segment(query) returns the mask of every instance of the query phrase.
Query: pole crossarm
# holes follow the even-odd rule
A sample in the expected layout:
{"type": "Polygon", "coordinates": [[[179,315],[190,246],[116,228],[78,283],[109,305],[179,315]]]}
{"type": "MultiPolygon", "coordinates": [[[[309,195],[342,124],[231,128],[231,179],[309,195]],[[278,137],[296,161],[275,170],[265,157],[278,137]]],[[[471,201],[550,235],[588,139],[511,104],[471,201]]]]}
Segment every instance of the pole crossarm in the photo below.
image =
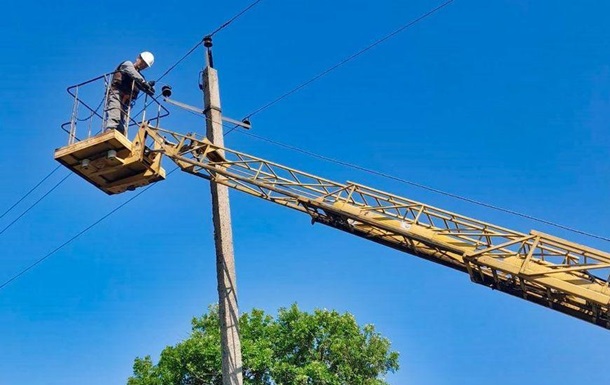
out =
{"type": "Polygon", "coordinates": [[[526,234],[491,224],[352,182],[339,183],[243,153],[214,145],[206,139],[190,134],[185,135],[158,128],[142,125],[143,129],[157,142],[161,143],[161,151],[186,172],[310,215],[313,222],[321,223],[373,241],[467,273],[473,282],[519,297],[606,328],[610,330],[610,254],[536,231],[526,234]]]}

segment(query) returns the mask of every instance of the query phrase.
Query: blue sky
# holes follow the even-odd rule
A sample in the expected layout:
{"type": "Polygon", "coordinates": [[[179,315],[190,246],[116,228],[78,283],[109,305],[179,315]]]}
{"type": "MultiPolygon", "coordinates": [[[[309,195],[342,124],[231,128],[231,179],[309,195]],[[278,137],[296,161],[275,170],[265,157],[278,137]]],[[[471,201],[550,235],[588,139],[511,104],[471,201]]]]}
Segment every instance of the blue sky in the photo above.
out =
{"type": "MultiPolygon", "coordinates": [[[[609,3],[600,1],[542,2],[522,0],[458,1],[253,118],[254,134],[426,185],[606,236],[610,222],[609,195],[610,46],[609,3]]],[[[308,217],[253,197],[231,193],[240,308],[244,312],[256,307],[272,312],[296,302],[306,311],[318,307],[352,312],[360,323],[373,323],[401,354],[401,370],[388,378],[392,384],[512,384],[516,379],[535,384],[608,382],[606,351],[610,336],[607,330],[470,283],[468,276],[323,226],[311,226],[308,217]]],[[[202,313],[217,300],[209,191],[206,181],[176,172],[0,292],[0,384],[125,384],[135,356],[154,355],[188,335],[191,317],[202,313]]],[[[54,168],[53,151],[68,141],[59,126],[70,118],[71,102],[64,88],[114,69],[118,63],[148,49],[156,54],[156,64],[145,73],[151,80],[159,76],[204,36],[245,6],[248,2],[183,2],[177,5],[153,0],[128,6],[123,2],[23,1],[5,4],[0,39],[2,153],[0,157],[0,213],[54,168]]],[[[431,1],[264,1],[216,36],[214,49],[224,113],[236,119],[245,115],[439,4],[431,1]]],[[[76,177],[71,177],[0,237],[0,279],[1,283],[134,195],[107,196],[76,177]]],[[[226,137],[226,146],[341,182],[351,180],[520,231],[540,230],[608,251],[608,244],[320,160],[235,132],[226,137]]],[[[163,79],[173,86],[175,99],[195,105],[202,103],[196,80],[204,60],[200,49],[163,79]]],[[[165,127],[181,132],[203,130],[203,120],[174,109],[165,127]]],[[[0,220],[2,228],[68,173],[63,168],[13,212],[0,220]]]]}

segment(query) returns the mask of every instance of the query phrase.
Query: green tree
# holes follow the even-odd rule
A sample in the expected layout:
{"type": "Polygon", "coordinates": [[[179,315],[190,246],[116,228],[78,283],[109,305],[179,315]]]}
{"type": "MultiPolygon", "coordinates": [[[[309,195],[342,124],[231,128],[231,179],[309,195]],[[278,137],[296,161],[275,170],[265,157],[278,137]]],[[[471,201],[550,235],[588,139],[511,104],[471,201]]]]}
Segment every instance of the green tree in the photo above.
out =
{"type": "MultiPolygon", "coordinates": [[[[390,342],[374,330],[374,325],[366,325],[361,328],[351,314],[317,309],[312,314],[300,311],[295,304],[288,308],[281,308],[276,319],[260,310],[254,310],[241,316],[239,322],[242,344],[244,384],[256,385],[386,385],[383,375],[398,370],[398,353],[390,350],[390,342]]],[[[150,357],[136,358],[134,364],[134,374],[128,381],[128,385],[221,385],[221,358],[218,307],[214,306],[203,317],[192,319],[192,331],[189,338],[173,346],[168,346],[162,351],[159,361],[155,366],[150,357]]]]}

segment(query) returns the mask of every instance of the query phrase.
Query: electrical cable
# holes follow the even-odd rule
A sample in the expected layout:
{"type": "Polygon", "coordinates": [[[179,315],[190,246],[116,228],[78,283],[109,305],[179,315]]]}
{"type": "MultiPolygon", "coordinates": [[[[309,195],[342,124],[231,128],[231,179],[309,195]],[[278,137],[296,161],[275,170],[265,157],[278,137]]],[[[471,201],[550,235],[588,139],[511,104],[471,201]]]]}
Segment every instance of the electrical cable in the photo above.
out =
{"type": "MultiPolygon", "coordinates": [[[[228,131],[224,133],[223,137],[224,136],[226,136],[232,132],[239,127],[239,125],[235,125],[231,127],[230,127],[228,131]]],[[[227,127],[226,124],[225,127],[227,127]]]]}
{"type": "Polygon", "coordinates": [[[241,130],[238,132],[272,144],[292,150],[316,158],[329,162],[361,171],[374,175],[379,176],[406,184],[435,193],[484,207],[494,210],[548,225],[557,228],[604,241],[610,242],[610,238],[587,232],[551,221],[536,217],[516,211],[469,198],[411,181],[398,177],[351,163],[339,160],[322,155],[287,144],[283,143],[241,130]]]}
{"type": "Polygon", "coordinates": [[[252,8],[262,0],[256,0],[237,14],[208,35],[210,37],[214,36],[215,34],[223,29],[229,25],[234,21],[245,13],[252,8]]]}
{"type": "MultiPolygon", "coordinates": [[[[247,7],[228,20],[211,33],[205,36],[207,37],[211,37],[220,31],[228,26],[234,21],[245,13],[252,8],[262,0],[256,0],[247,7]]],[[[184,60],[189,56],[203,43],[203,39],[196,44],[181,58],[173,65],[160,76],[156,81],[157,82],[163,78],[184,60]]]]}
{"type": "Polygon", "coordinates": [[[0,214],[0,219],[1,219],[14,208],[20,203],[35,190],[45,181],[55,173],[61,166],[62,165],[59,165],[54,169],[40,181],[16,202],[1,215],[0,214]]]}
{"type": "Polygon", "coordinates": [[[449,0],[406,24],[387,35],[381,38],[364,48],[318,74],[312,78],[264,105],[245,116],[248,118],[265,110],[287,97],[295,93],[341,66],[363,54],[378,45],[414,25],[439,11],[454,1],[455,0],[449,0]]]}
{"type": "Polygon", "coordinates": [[[0,235],[1,235],[7,230],[11,227],[20,219],[32,209],[52,192],[63,183],[66,179],[72,175],[72,173],[68,173],[66,176],[57,183],[41,197],[29,207],[10,223],[2,230],[0,231],[0,235]]]}
{"type": "MultiPolygon", "coordinates": [[[[301,89],[312,83],[346,63],[352,60],[385,41],[437,12],[454,1],[455,0],[449,0],[442,4],[413,20],[387,35],[379,39],[363,49],[353,54],[310,79],[268,103],[248,114],[245,118],[249,118],[272,106],[285,98],[297,92],[301,89]]],[[[262,0],[257,0],[209,35],[211,36],[230,24],[230,23],[261,1],[262,0]]],[[[240,126],[236,125],[228,129],[228,131],[223,135],[226,136],[240,126]]]]}
{"type": "Polygon", "coordinates": [[[160,76],[156,81],[157,82],[161,80],[164,77],[183,61],[185,59],[197,49],[203,42],[203,39],[196,44],[181,58],[173,65],[160,76]]]}
{"type": "MultiPolygon", "coordinates": [[[[87,227],[82,230],[71,238],[63,243],[59,246],[22,270],[7,280],[0,284],[0,290],[2,289],[32,269],[72,242],[93,228],[104,220],[151,188],[157,184],[151,184],[135,195],[115,208],[87,227]]],[[[169,175],[176,171],[179,167],[176,167],[166,175],[169,175]]]]}

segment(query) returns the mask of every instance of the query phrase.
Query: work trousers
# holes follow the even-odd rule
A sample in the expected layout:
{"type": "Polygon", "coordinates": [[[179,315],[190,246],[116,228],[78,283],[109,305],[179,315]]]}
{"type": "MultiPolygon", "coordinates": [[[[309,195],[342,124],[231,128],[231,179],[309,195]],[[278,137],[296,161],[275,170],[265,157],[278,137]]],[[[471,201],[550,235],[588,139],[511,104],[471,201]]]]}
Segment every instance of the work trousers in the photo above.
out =
{"type": "Polygon", "coordinates": [[[122,102],[123,97],[119,91],[111,88],[108,93],[108,98],[106,104],[106,121],[104,126],[105,130],[115,129],[123,134],[125,134],[129,118],[128,113],[129,105],[122,102]]]}

